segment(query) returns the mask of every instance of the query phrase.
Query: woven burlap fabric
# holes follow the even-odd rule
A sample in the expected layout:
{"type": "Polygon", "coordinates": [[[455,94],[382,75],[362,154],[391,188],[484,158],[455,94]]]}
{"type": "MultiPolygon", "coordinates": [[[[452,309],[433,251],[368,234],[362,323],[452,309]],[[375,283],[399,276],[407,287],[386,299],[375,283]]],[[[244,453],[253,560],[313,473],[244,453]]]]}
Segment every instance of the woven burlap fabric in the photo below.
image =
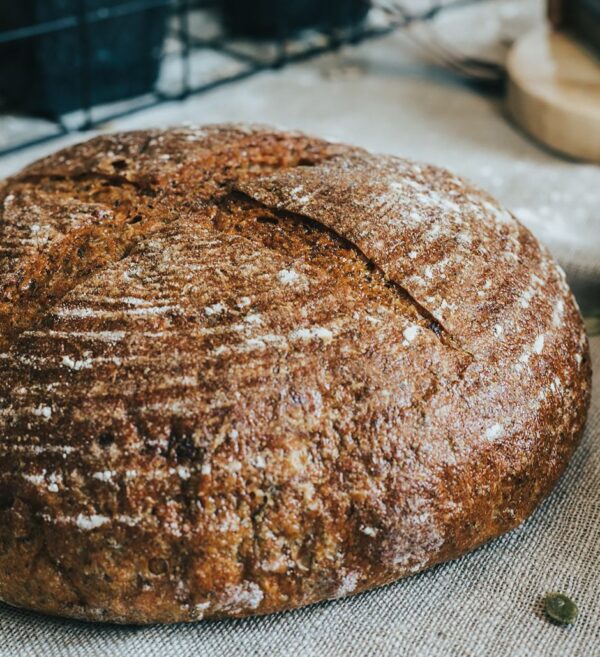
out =
{"type": "Polygon", "coordinates": [[[592,339],[593,366],[596,374],[592,406],[584,438],[553,494],[523,526],[460,559],[372,592],[295,611],[261,618],[236,621],[204,621],[189,625],[144,628],[97,625],[53,619],[0,605],[0,657],[57,657],[201,657],[282,656],[363,657],[369,655],[405,657],[591,657],[600,653],[600,336],[592,339]],[[572,627],[557,627],[545,618],[542,605],[543,594],[554,590],[566,592],[579,604],[580,616],[572,627]]]}

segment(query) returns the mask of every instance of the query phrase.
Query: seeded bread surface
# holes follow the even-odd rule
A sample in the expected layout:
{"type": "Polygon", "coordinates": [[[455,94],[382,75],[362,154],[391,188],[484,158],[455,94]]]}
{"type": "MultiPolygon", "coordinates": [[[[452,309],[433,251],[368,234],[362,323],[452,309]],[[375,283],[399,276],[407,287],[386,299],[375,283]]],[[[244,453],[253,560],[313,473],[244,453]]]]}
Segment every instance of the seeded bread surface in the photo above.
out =
{"type": "Polygon", "coordinates": [[[135,623],[171,622],[275,612],[376,587],[461,555],[523,522],[550,490],[571,456],[583,429],[590,393],[590,358],[582,321],[562,271],[529,232],[485,193],[442,169],[269,128],[226,125],[105,135],[38,161],[0,185],[0,598],[10,604],[74,618],[135,623]]]}

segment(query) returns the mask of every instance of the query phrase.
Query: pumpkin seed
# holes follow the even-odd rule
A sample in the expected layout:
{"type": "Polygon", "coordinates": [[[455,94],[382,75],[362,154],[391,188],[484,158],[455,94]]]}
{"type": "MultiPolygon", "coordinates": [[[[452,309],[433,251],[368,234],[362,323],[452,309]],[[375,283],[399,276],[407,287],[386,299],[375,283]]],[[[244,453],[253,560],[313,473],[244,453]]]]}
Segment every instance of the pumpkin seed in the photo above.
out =
{"type": "Polygon", "coordinates": [[[578,613],[578,609],[575,603],[568,597],[561,593],[553,592],[546,595],[544,601],[544,606],[546,614],[554,621],[563,624],[570,624],[574,622],[578,613]]]}

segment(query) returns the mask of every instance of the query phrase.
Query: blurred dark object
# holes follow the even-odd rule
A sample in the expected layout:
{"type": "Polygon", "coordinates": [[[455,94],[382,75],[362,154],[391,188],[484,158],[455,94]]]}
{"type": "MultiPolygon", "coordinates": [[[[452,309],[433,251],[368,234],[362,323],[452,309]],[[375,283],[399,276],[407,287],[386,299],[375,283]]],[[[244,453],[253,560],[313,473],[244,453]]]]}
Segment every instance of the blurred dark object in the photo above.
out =
{"type": "Polygon", "coordinates": [[[84,107],[116,101],[144,94],[152,89],[158,73],[161,49],[165,34],[168,11],[166,6],[152,6],[124,15],[116,10],[124,5],[123,0],[20,0],[16,2],[1,0],[0,32],[20,29],[26,34],[28,28],[32,28],[32,36],[0,45],[0,95],[10,107],[23,111],[53,117],[84,107]],[[35,26],[56,24],[56,29],[35,35],[35,26]]]}
{"type": "Polygon", "coordinates": [[[600,0],[548,0],[548,15],[554,28],[563,29],[594,48],[600,55],[600,0]]]}
{"type": "Polygon", "coordinates": [[[164,102],[172,102],[247,78],[259,72],[312,58],[340,47],[384,35],[417,22],[428,22],[440,12],[482,0],[427,0],[427,6],[412,14],[388,16],[382,9],[380,0],[340,0],[332,2],[317,0],[258,0],[254,3],[231,0],[0,0],[0,156],[77,131],[84,131],[164,102]],[[231,32],[237,27],[247,35],[271,36],[267,39],[241,39],[231,32]]]}
{"type": "Polygon", "coordinates": [[[249,2],[242,0],[221,0],[222,10],[226,24],[230,31],[238,35],[265,38],[284,37],[306,28],[332,29],[349,27],[357,24],[365,18],[370,6],[370,0],[338,0],[334,2],[325,2],[321,0],[257,0],[249,2]]]}

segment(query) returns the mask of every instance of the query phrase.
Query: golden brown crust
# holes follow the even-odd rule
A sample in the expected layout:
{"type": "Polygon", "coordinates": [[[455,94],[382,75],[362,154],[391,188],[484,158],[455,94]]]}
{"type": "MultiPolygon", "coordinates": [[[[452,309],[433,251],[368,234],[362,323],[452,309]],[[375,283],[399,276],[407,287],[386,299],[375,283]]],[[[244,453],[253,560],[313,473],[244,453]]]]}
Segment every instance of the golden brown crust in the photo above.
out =
{"type": "Polygon", "coordinates": [[[579,313],[560,269],[526,229],[490,197],[443,170],[294,134],[253,127],[211,126],[100,137],[35,163],[1,187],[0,245],[0,598],[13,604],[71,617],[141,623],[266,613],[365,590],[458,556],[519,524],[549,491],[566,464],[581,434],[589,401],[590,369],[587,341],[579,313]]]}

